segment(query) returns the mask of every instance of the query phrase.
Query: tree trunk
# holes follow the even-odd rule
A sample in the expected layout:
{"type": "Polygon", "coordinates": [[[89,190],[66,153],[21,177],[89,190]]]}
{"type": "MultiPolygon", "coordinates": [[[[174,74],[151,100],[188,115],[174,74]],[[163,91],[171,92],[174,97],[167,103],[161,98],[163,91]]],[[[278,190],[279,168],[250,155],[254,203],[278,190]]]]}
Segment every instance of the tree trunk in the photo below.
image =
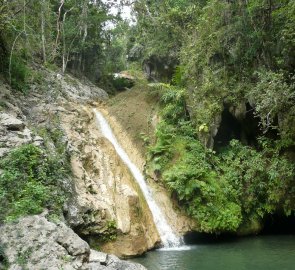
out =
{"type": "Polygon", "coordinates": [[[58,10],[57,23],[56,27],[57,33],[56,37],[55,44],[52,55],[54,56],[52,58],[54,59],[57,53],[58,44],[60,36],[61,28],[60,18],[61,16],[61,11],[64,4],[64,0],[60,0],[60,5],[58,10]]]}
{"type": "Polygon", "coordinates": [[[65,37],[65,31],[64,24],[65,26],[66,17],[67,13],[71,11],[73,8],[72,6],[70,9],[65,12],[63,16],[62,25],[63,40],[63,44],[62,61],[62,71],[63,75],[66,69],[67,65],[69,59],[70,49],[75,39],[75,36],[73,39],[68,49],[67,49],[65,37]]]}
{"type": "Polygon", "coordinates": [[[42,0],[41,3],[41,33],[42,45],[42,49],[43,63],[46,63],[46,46],[45,29],[45,10],[46,0],[42,0]]]}

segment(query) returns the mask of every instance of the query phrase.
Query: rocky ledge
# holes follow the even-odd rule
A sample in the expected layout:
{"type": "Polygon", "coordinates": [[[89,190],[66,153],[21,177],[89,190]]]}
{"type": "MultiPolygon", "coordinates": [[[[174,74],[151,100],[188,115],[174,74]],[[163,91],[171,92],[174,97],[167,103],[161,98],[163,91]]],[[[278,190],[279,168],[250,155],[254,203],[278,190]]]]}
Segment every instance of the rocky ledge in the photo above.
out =
{"type": "Polygon", "coordinates": [[[115,256],[100,252],[90,249],[89,245],[62,222],[55,223],[48,221],[44,215],[36,215],[23,218],[13,223],[7,224],[0,227],[0,269],[19,270],[29,269],[32,270],[39,270],[43,269],[52,270],[70,270],[74,269],[89,270],[147,270],[142,265],[120,260],[115,256]]]}

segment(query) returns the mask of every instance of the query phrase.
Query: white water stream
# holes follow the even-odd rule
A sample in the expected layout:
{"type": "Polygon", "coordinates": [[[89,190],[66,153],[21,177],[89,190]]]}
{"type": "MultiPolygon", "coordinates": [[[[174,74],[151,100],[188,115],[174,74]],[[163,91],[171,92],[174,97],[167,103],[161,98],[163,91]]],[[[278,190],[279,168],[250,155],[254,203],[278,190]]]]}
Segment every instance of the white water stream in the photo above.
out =
{"type": "Polygon", "coordinates": [[[136,166],[130,159],[127,154],[124,150],[119,144],[112,131],[107,121],[102,114],[98,111],[94,109],[95,114],[101,130],[102,134],[111,142],[115,149],[117,153],[125,164],[126,164],[132,174],[139,185],[146,200],[151,211],[155,224],[160,236],[164,248],[177,247],[181,246],[182,242],[182,239],[175,235],[172,229],[167,222],[159,207],[155,201],[153,197],[152,193],[145,181],[144,177],[141,172],[136,166]]]}

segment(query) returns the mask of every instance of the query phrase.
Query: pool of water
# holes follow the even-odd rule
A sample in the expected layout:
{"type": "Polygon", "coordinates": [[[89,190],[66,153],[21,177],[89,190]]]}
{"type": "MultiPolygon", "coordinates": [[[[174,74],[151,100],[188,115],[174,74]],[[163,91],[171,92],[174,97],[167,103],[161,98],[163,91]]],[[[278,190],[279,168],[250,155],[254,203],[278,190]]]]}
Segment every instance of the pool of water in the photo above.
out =
{"type": "Polygon", "coordinates": [[[261,236],[245,238],[241,238],[232,240],[214,243],[203,243],[196,245],[187,246],[184,248],[168,250],[157,250],[149,252],[144,256],[132,260],[144,265],[149,270],[224,270],[291,270],[295,269],[295,235],[283,235],[281,236],[261,236]]]}

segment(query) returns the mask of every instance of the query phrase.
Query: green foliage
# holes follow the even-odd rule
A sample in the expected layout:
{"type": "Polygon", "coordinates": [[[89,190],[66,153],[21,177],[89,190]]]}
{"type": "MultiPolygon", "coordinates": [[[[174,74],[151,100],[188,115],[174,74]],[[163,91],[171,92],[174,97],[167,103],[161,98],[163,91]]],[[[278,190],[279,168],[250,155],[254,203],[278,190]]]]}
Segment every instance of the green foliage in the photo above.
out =
{"type": "Polygon", "coordinates": [[[243,211],[249,215],[257,215],[262,218],[265,214],[269,214],[273,213],[277,210],[284,210],[286,215],[290,215],[294,208],[294,178],[295,168],[292,162],[279,154],[279,148],[273,147],[272,142],[262,138],[260,142],[262,148],[259,152],[249,147],[243,146],[237,141],[232,141],[230,147],[226,151],[222,153],[222,157],[221,168],[227,181],[233,185],[240,196],[239,200],[243,203],[243,211]]]}
{"type": "Polygon", "coordinates": [[[275,119],[279,113],[286,115],[286,111],[290,112],[291,108],[294,108],[295,92],[295,82],[294,84],[295,77],[289,78],[292,83],[287,83],[282,73],[277,73],[269,71],[258,72],[258,83],[252,89],[248,94],[249,99],[254,98],[256,115],[260,117],[264,129],[267,129],[273,125],[275,119]]]}
{"type": "Polygon", "coordinates": [[[22,92],[26,92],[28,89],[28,84],[29,70],[25,63],[23,59],[19,57],[13,56],[11,62],[10,70],[11,74],[11,84],[12,88],[18,91],[22,92]]]}
{"type": "Polygon", "coordinates": [[[31,255],[33,251],[33,248],[31,247],[22,252],[19,252],[18,254],[17,261],[16,259],[17,264],[21,266],[24,270],[28,270],[27,266],[26,266],[31,255]]]}
{"type": "Polygon", "coordinates": [[[184,97],[181,90],[164,84],[151,85],[157,89],[162,105],[161,115],[162,119],[157,127],[156,134],[157,140],[155,144],[149,147],[149,166],[161,179],[171,192],[175,194],[188,213],[198,221],[201,231],[218,233],[223,232],[234,232],[243,228],[251,223],[256,224],[258,219],[262,219],[265,215],[283,211],[286,216],[295,212],[295,192],[294,183],[295,167],[291,160],[281,154],[282,150],[293,142],[273,141],[261,137],[259,150],[243,145],[239,142],[234,140],[221,153],[217,154],[210,149],[206,149],[199,141],[197,134],[201,132],[208,132],[207,124],[202,124],[196,129],[192,121],[188,119],[184,109],[184,97]],[[171,106],[176,117],[171,117],[171,106]]]}
{"type": "Polygon", "coordinates": [[[288,112],[282,106],[289,107],[290,102],[294,103],[294,79],[292,79],[294,69],[295,38],[294,34],[295,20],[295,8],[294,1],[286,0],[264,1],[266,0],[236,1],[215,0],[203,1],[192,1],[188,0],[178,1],[151,1],[141,0],[136,3],[135,7],[138,23],[133,33],[134,44],[141,47],[142,54],[140,60],[143,62],[147,61],[162,62],[167,65],[178,65],[171,79],[172,84],[186,89],[186,97],[192,118],[197,126],[206,124],[209,128],[221,112],[224,103],[234,105],[248,100],[252,102],[259,98],[256,109],[256,116],[260,118],[265,128],[273,123],[278,114],[283,115],[280,119],[288,119],[280,128],[281,134],[288,134],[292,137],[289,127],[294,124],[294,108],[288,112]],[[277,107],[276,101],[282,98],[277,107]]]}
{"type": "Polygon", "coordinates": [[[0,0],[0,72],[5,74],[7,81],[10,82],[9,70],[12,71],[11,86],[17,90],[24,91],[27,80],[26,77],[26,66],[30,66],[33,63],[42,63],[47,66],[51,66],[58,65],[59,71],[64,72],[70,70],[77,75],[84,75],[91,80],[96,82],[104,76],[117,71],[126,66],[126,37],[125,35],[127,24],[123,22],[114,30],[106,26],[106,22],[112,20],[113,24],[121,20],[108,14],[108,10],[112,4],[101,1],[73,0],[62,1],[54,0],[31,1],[25,0],[6,1],[0,0]],[[18,59],[13,59],[10,65],[10,60],[11,56],[18,59]],[[26,56],[22,55],[23,50],[26,52],[26,56]]]}
{"type": "Polygon", "coordinates": [[[106,242],[115,240],[117,237],[117,226],[115,221],[114,220],[111,220],[107,221],[107,222],[103,232],[100,236],[101,236],[101,241],[106,242]]]}
{"type": "Polygon", "coordinates": [[[192,26],[193,22],[198,14],[198,3],[190,0],[178,1],[162,1],[160,4],[159,1],[151,1],[141,0],[136,2],[134,8],[137,13],[137,25],[133,32],[136,37],[136,41],[135,46],[139,44],[142,45],[141,56],[142,60],[155,56],[172,62],[177,59],[177,55],[182,42],[183,34],[185,35],[187,29],[188,29],[192,26]]]}
{"type": "Polygon", "coordinates": [[[255,0],[245,1],[241,0],[233,1],[218,0],[198,1],[183,0],[175,1],[153,1],[139,0],[135,5],[138,23],[133,31],[133,42],[141,51],[139,58],[142,62],[161,62],[174,67],[174,74],[171,78],[171,85],[159,83],[151,85],[151,94],[157,97],[162,105],[161,120],[156,131],[157,142],[149,147],[149,166],[186,208],[189,213],[199,221],[201,230],[208,232],[237,231],[243,227],[259,229],[258,223],[265,215],[279,212],[288,215],[294,213],[294,165],[291,158],[294,153],[295,115],[294,99],[295,5],[291,0],[276,1],[255,0]],[[262,137],[256,150],[233,140],[219,155],[201,145],[207,145],[207,138],[214,134],[224,106],[232,107],[249,102],[254,108],[254,113],[265,132],[270,128],[276,128],[281,138],[274,141],[269,141],[262,137]]]}
{"type": "Polygon", "coordinates": [[[185,93],[185,89],[184,89],[174,86],[168,84],[160,83],[152,83],[154,84],[149,84],[149,85],[151,89],[151,95],[157,96],[160,100],[161,104],[162,104],[166,105],[163,107],[162,114],[163,118],[165,118],[167,122],[172,123],[170,124],[175,123],[178,121],[187,119],[186,114],[185,93]]]}
{"type": "Polygon", "coordinates": [[[21,216],[40,213],[44,208],[48,208],[51,211],[59,213],[61,210],[65,197],[65,192],[62,187],[62,178],[65,177],[66,172],[64,168],[55,157],[46,155],[46,153],[36,146],[28,144],[14,150],[5,158],[0,161],[0,167],[1,171],[0,180],[0,199],[2,207],[0,214],[0,222],[13,220],[21,216]]]}
{"type": "Polygon", "coordinates": [[[135,83],[131,80],[123,77],[117,77],[119,78],[114,78],[112,79],[112,83],[115,89],[119,91],[121,90],[125,90],[127,88],[131,88],[134,84],[135,83]]]}
{"type": "Polygon", "coordinates": [[[184,79],[183,81],[184,69],[182,66],[177,66],[175,69],[174,73],[172,77],[172,81],[171,79],[172,84],[179,87],[183,87],[185,84],[184,79]]]}

